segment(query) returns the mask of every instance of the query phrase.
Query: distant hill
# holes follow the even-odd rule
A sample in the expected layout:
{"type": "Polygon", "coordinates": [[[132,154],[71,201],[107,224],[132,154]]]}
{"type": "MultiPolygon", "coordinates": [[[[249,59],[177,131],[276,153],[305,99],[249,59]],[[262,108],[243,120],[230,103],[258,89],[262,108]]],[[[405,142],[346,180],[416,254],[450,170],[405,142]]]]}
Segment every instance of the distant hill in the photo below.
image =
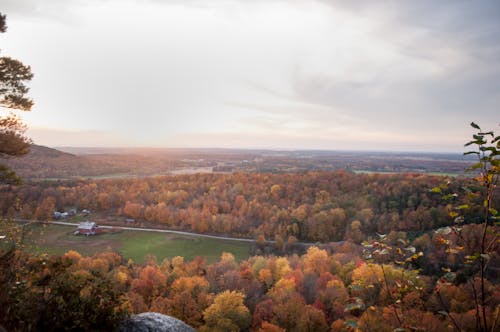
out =
{"type": "MultiPolygon", "coordinates": [[[[56,149],[38,145],[32,145],[29,153],[25,156],[0,160],[2,163],[6,164],[25,180],[43,180],[93,178],[105,178],[146,176],[167,174],[173,170],[184,167],[189,163],[179,161],[180,156],[172,153],[145,150],[127,149],[118,149],[119,153],[112,149],[88,149],[79,150],[77,147],[73,153],[65,152],[56,149]]],[[[201,164],[196,166],[213,166],[205,161],[201,164]]],[[[185,153],[181,154],[183,158],[185,153]]]]}
{"type": "Polygon", "coordinates": [[[38,145],[32,145],[30,149],[30,151],[27,157],[31,159],[32,158],[64,158],[62,157],[71,158],[75,158],[77,157],[73,154],[67,153],[56,149],[38,145]]]}
{"type": "Polygon", "coordinates": [[[47,147],[38,145],[32,145],[28,154],[24,156],[16,158],[8,158],[1,161],[10,167],[19,175],[25,179],[66,179],[93,176],[98,176],[107,173],[111,173],[123,170],[117,168],[95,160],[91,160],[81,156],[78,156],[47,147]]]}

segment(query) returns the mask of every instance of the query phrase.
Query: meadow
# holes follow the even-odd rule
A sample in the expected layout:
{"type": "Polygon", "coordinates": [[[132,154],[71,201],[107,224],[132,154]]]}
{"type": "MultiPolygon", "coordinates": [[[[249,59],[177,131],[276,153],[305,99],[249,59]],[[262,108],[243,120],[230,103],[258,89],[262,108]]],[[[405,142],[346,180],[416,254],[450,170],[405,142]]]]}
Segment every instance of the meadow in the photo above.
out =
{"type": "Polygon", "coordinates": [[[231,252],[239,262],[249,256],[251,244],[242,242],[197,237],[171,234],[123,230],[91,236],[77,236],[73,234],[76,229],[70,226],[54,225],[35,225],[28,226],[25,244],[27,250],[37,253],[46,253],[52,255],[60,255],[70,250],[74,250],[82,254],[89,255],[105,251],[112,251],[119,252],[126,259],[130,259],[138,263],[143,263],[148,254],[154,255],[160,262],[165,258],[171,258],[177,256],[183,256],[185,260],[191,260],[197,256],[204,257],[210,263],[217,261],[223,252],[231,252]]]}

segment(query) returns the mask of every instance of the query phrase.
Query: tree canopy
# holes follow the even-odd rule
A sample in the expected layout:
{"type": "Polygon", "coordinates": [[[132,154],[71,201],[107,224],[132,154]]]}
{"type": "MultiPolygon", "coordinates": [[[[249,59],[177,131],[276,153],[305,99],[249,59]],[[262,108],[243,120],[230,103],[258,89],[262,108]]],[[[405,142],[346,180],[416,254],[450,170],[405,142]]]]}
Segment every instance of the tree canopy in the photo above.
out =
{"type": "MultiPolygon", "coordinates": [[[[3,56],[0,59],[0,108],[8,112],[7,115],[0,115],[0,158],[24,155],[29,152],[29,148],[32,142],[25,134],[26,126],[14,111],[30,111],[34,103],[32,99],[27,96],[29,89],[26,85],[33,77],[30,66],[27,66],[18,60],[3,56]]],[[[0,183],[15,183],[20,181],[16,174],[6,166],[0,164],[0,183]]],[[[7,32],[6,16],[0,13],[0,33],[7,32]]]]}

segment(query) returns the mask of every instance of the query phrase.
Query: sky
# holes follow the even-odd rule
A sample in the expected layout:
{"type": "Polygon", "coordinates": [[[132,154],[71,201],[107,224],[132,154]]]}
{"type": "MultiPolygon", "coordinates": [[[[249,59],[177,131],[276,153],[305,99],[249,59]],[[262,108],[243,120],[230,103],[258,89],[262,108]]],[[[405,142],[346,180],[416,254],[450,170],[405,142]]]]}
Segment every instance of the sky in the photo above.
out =
{"type": "Polygon", "coordinates": [[[499,130],[500,117],[500,1],[441,1],[229,0],[0,0],[0,11],[7,16],[8,31],[0,36],[1,55],[8,55],[30,65],[35,76],[30,85],[35,105],[32,112],[20,114],[29,127],[27,134],[38,144],[50,146],[121,147],[199,147],[344,150],[439,151],[460,152],[473,131],[469,124],[473,120],[486,129],[499,130]]]}

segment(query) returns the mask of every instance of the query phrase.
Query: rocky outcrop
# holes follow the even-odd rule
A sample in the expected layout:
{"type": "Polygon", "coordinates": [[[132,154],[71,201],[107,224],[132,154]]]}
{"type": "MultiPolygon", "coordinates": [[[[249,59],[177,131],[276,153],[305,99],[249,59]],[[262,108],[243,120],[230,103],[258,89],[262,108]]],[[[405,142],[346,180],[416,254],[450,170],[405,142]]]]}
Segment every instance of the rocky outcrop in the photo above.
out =
{"type": "Polygon", "coordinates": [[[176,332],[196,332],[193,328],[181,321],[173,317],[153,312],[146,312],[131,317],[126,320],[121,324],[120,329],[121,332],[151,332],[155,331],[176,332]]]}

